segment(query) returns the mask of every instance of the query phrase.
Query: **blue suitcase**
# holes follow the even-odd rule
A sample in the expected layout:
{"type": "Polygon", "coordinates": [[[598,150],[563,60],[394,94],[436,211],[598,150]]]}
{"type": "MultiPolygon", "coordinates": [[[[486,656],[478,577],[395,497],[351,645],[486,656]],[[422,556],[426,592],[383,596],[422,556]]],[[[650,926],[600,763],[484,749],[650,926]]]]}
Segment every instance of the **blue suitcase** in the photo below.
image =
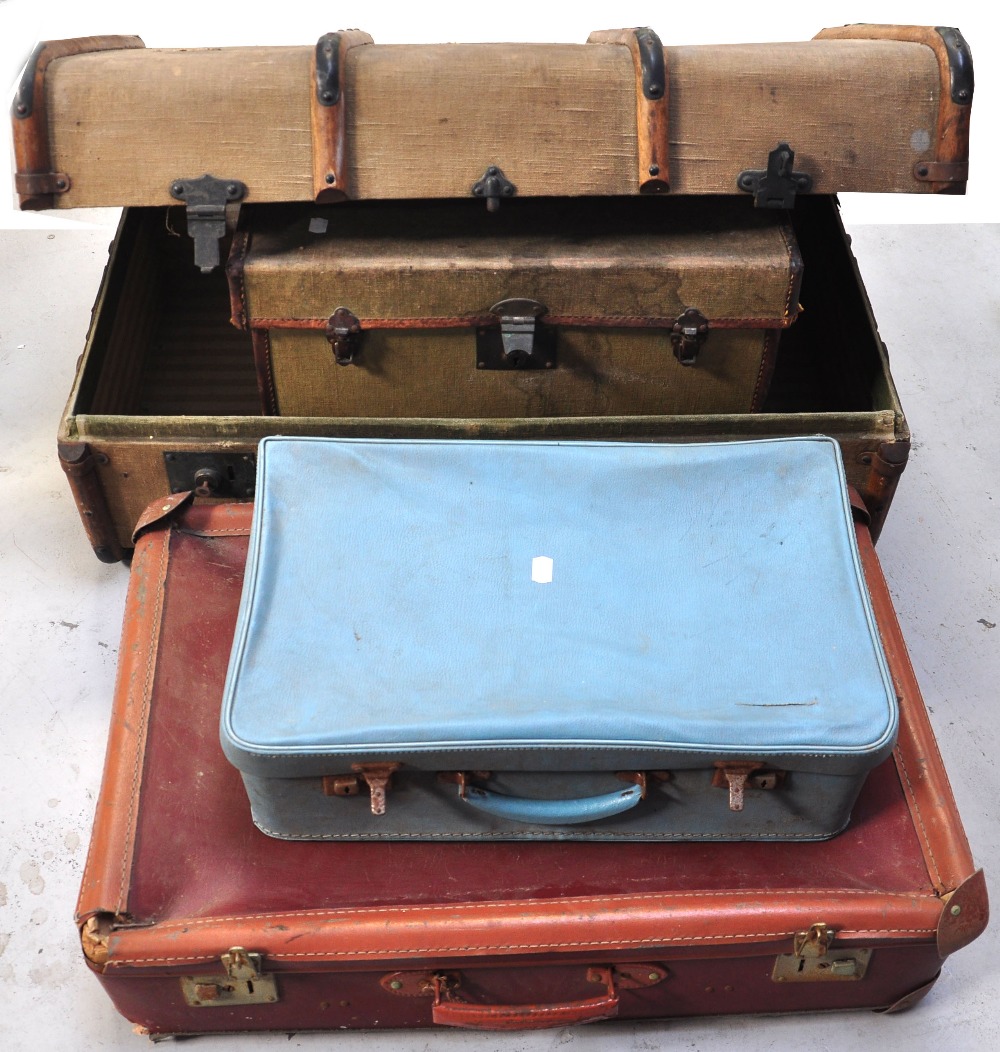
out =
{"type": "Polygon", "coordinates": [[[889,755],[896,737],[897,705],[861,572],[838,445],[828,437],[706,444],[491,442],[295,439],[275,437],[261,443],[255,512],[243,596],[224,695],[221,729],[224,752],[243,774],[256,824],[269,835],[294,839],[814,840],[834,835],[845,825],[866,773],[889,755]]]}

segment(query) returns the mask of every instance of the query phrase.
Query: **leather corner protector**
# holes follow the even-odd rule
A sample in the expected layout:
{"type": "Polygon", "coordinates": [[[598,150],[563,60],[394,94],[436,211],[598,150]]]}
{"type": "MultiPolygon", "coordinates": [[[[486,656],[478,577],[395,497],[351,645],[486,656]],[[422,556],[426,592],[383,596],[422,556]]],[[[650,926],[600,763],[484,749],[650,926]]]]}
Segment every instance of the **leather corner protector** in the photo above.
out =
{"type": "Polygon", "coordinates": [[[109,952],[109,941],[113,923],[113,914],[106,912],[99,912],[90,915],[83,920],[80,926],[81,947],[86,961],[98,971],[102,971],[107,963],[109,952]]]}
{"type": "Polygon", "coordinates": [[[157,500],[149,505],[138,521],[132,535],[133,544],[144,534],[156,526],[163,524],[182,508],[193,500],[194,491],[187,491],[167,496],[157,500]]]}
{"type": "Polygon", "coordinates": [[[896,1014],[907,1011],[923,1000],[934,986],[940,974],[940,971],[928,982],[905,995],[889,1006],[876,1010],[877,1014],[896,1014]]]}
{"type": "Polygon", "coordinates": [[[953,892],[946,899],[937,929],[937,946],[939,955],[943,958],[971,943],[985,930],[989,919],[989,901],[984,872],[980,869],[970,876],[953,892]]]}

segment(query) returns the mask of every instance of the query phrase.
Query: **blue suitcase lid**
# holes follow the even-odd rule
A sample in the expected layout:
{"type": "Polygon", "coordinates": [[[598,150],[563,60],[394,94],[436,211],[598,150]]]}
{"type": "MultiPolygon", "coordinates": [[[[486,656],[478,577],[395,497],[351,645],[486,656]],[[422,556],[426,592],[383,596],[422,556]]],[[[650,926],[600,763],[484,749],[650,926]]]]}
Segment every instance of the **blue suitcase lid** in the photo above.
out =
{"type": "Polygon", "coordinates": [[[896,701],[860,567],[838,444],[825,437],[705,444],[304,439],[268,437],[260,443],[257,492],[244,589],[224,695],[221,741],[231,761],[248,773],[281,777],[339,773],[355,762],[395,760],[427,768],[616,769],[625,766],[703,766],[706,756],[764,758],[795,768],[864,771],[891,751],[898,723],[896,701]]]}

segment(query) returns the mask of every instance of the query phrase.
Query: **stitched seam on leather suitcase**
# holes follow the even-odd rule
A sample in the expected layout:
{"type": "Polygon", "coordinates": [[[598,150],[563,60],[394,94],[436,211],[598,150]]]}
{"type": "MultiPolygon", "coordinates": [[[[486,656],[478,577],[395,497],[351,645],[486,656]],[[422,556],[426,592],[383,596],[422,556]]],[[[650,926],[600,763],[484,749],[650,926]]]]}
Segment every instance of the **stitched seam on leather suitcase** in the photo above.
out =
{"type": "MultiPolygon", "coordinates": [[[[141,583],[134,577],[126,606],[119,652],[126,653],[133,616],[140,625],[143,621],[133,609],[134,604],[142,604],[151,589],[156,590],[147,630],[136,644],[145,650],[145,662],[132,662],[129,672],[126,713],[131,712],[133,699],[142,696],[135,728],[129,739],[129,749],[132,768],[130,777],[125,776],[129,786],[128,803],[123,826],[119,826],[114,815],[106,819],[101,814],[95,822],[95,835],[91,840],[81,886],[78,916],[104,910],[119,914],[127,911],[129,870],[134,852],[145,747],[165,595],[170,552],[170,529],[157,535],[154,543],[161,547],[154,578],[141,583]],[[91,875],[96,865],[95,856],[100,849],[107,850],[107,842],[96,838],[98,822],[114,823],[108,835],[112,839],[121,831],[121,855],[120,866],[116,864],[117,884],[113,906],[107,906],[97,900],[93,906],[84,903],[92,897],[99,898],[110,890],[102,879],[96,891],[90,888],[91,875]],[[136,689],[140,674],[142,678],[141,692],[136,689]]],[[[105,792],[113,790],[113,785],[106,785],[112,762],[112,751],[118,744],[112,734],[99,800],[103,800],[105,792]]],[[[121,727],[127,731],[130,724],[124,720],[121,727]]],[[[116,687],[116,696],[122,689],[120,682],[116,687]]],[[[110,877],[112,872],[109,867],[104,874],[110,877]]],[[[121,776],[115,778],[115,785],[122,781],[121,776]]],[[[115,775],[119,770],[119,764],[115,762],[115,775]]]]}

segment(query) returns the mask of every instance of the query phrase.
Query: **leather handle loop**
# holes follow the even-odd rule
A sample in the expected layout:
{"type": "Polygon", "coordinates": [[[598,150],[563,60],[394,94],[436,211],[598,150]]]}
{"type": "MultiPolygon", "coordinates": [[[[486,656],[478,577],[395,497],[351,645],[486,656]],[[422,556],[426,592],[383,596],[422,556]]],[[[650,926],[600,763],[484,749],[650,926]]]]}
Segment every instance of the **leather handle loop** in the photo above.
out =
{"type": "Polygon", "coordinates": [[[598,997],[572,1002],[545,1004],[506,1004],[486,1005],[457,1000],[448,988],[446,980],[435,978],[435,998],[432,1010],[432,1019],[435,1024],[475,1030],[533,1030],[559,1027],[612,1018],[618,1015],[619,999],[611,968],[591,968],[588,973],[588,980],[604,983],[605,993],[598,997]]]}
{"type": "Polygon", "coordinates": [[[586,823],[613,816],[636,806],[644,796],[643,785],[637,784],[599,796],[568,799],[532,799],[505,795],[468,785],[460,785],[459,797],[479,810],[509,821],[548,825],[562,825],[586,823]]]}

